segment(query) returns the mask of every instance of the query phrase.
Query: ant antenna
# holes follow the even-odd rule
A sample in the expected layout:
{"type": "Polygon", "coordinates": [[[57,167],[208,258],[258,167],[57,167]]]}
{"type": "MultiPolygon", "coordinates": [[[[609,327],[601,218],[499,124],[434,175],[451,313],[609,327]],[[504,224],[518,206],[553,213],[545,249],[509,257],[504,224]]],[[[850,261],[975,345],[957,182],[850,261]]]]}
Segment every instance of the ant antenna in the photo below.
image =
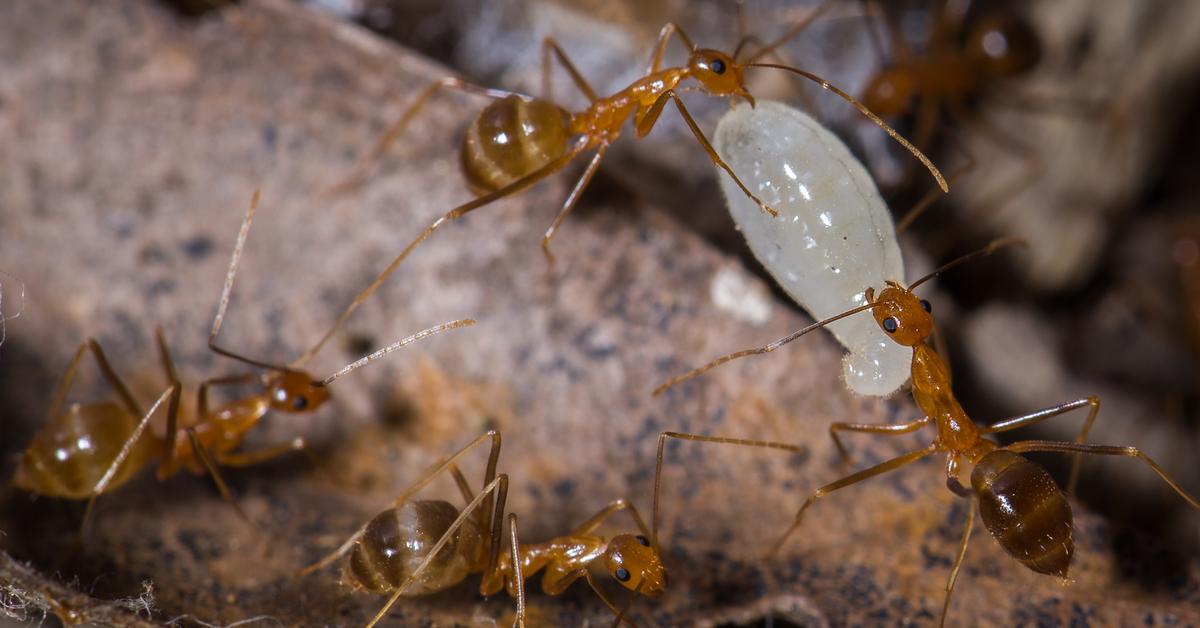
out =
{"type": "Polygon", "coordinates": [[[854,308],[812,324],[762,347],[743,350],[723,356],[689,372],[671,379],[656,388],[653,392],[653,396],[658,396],[670,388],[682,382],[700,375],[712,369],[725,363],[739,358],[771,352],[788,343],[810,332],[825,326],[833,322],[860,312],[877,307],[880,303],[869,303],[854,308]]]}
{"type": "Polygon", "coordinates": [[[1024,239],[1017,237],[1009,237],[995,240],[979,250],[966,254],[952,261],[947,263],[909,285],[908,290],[911,291],[921,284],[951,269],[977,258],[989,255],[1002,248],[1009,246],[1027,246],[1028,244],[1024,239]]]}
{"type": "Polygon", "coordinates": [[[474,319],[461,319],[437,325],[412,335],[373,352],[351,363],[324,379],[320,384],[326,386],[335,380],[356,369],[380,358],[411,343],[446,330],[471,326],[477,323],[474,319]]]}
{"type": "Polygon", "coordinates": [[[949,192],[948,184],[939,170],[924,153],[906,139],[859,101],[818,75],[793,67],[770,63],[745,63],[745,67],[773,68],[791,72],[818,84],[824,89],[836,94],[853,106],[916,157],[929,171],[943,192],[949,192]]]}
{"type": "Polygon", "coordinates": [[[279,371],[291,371],[286,367],[253,359],[232,352],[216,345],[216,339],[222,325],[229,303],[239,263],[250,228],[260,200],[260,190],[255,190],[249,207],[238,234],[225,280],[216,315],[212,326],[208,345],[211,350],[219,354],[263,369],[279,371]]]}

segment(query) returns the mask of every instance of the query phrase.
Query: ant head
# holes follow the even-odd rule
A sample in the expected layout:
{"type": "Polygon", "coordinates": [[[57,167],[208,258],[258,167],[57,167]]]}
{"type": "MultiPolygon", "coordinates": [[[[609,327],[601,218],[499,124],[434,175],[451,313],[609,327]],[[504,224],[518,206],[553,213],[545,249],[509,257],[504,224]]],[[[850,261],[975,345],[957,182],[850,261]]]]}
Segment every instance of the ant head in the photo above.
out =
{"type": "Polygon", "coordinates": [[[906,346],[917,346],[926,340],[932,332],[933,326],[932,308],[928,301],[920,299],[909,290],[889,281],[877,297],[872,289],[868,289],[866,295],[868,302],[878,304],[871,312],[882,330],[896,342],[906,346]]]}
{"type": "Polygon", "coordinates": [[[974,66],[986,76],[999,78],[1017,76],[1029,71],[1037,64],[1041,56],[1041,45],[1037,34],[1028,22],[1014,15],[997,13],[981,19],[972,31],[966,45],[966,53],[974,66]]]}
{"type": "Polygon", "coordinates": [[[869,110],[877,115],[887,117],[900,116],[908,112],[917,88],[915,79],[911,71],[900,67],[892,67],[883,70],[876,74],[867,85],[862,97],[862,102],[869,110]]]}
{"type": "Polygon", "coordinates": [[[329,389],[323,382],[313,380],[306,372],[290,370],[282,370],[267,376],[266,383],[267,395],[272,409],[292,413],[309,412],[319,407],[330,398],[329,389]]]}
{"type": "Polygon", "coordinates": [[[629,590],[638,592],[652,598],[657,598],[664,594],[667,586],[667,574],[657,552],[645,536],[624,534],[616,536],[611,539],[603,556],[605,569],[620,585],[629,590]]]}
{"type": "Polygon", "coordinates": [[[753,106],[755,103],[754,99],[745,88],[742,67],[733,57],[721,51],[712,49],[694,49],[688,60],[688,70],[707,92],[714,95],[733,95],[743,97],[753,106]]]}

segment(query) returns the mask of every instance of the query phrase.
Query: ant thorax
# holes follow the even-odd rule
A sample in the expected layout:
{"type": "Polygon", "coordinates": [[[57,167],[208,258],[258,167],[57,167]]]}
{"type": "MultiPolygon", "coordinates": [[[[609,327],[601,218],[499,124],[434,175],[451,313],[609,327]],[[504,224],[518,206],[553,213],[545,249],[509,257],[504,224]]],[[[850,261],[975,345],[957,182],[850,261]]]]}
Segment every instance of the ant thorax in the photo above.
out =
{"type": "MultiPolygon", "coordinates": [[[[726,176],[720,177],[729,210],[755,255],[782,288],[817,320],[866,304],[864,288],[903,279],[903,263],[890,214],[868,172],[837,137],[806,114],[780,103],[761,100],[755,108],[739,103],[720,120],[713,145],[756,194],[781,213],[777,218],[767,215],[726,176]]],[[[827,327],[848,350],[842,365],[847,386],[860,394],[886,396],[899,388],[908,380],[911,350],[896,344],[868,316],[859,315],[830,323],[827,327]]]]}

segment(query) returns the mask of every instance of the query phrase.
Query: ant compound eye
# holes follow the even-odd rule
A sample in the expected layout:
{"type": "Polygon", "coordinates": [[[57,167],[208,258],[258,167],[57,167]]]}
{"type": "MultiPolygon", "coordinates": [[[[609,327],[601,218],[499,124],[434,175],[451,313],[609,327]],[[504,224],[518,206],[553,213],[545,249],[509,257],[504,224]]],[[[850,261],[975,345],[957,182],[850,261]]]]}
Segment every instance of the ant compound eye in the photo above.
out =
{"type": "Polygon", "coordinates": [[[713,72],[719,75],[725,73],[726,69],[726,65],[721,59],[715,59],[709,63],[709,67],[713,72]]]}
{"type": "Polygon", "coordinates": [[[629,571],[623,567],[619,567],[614,573],[614,577],[618,580],[622,582],[626,582],[630,580],[631,575],[629,571]]]}
{"type": "Polygon", "coordinates": [[[638,535],[635,537],[638,543],[644,546],[649,547],[650,543],[648,539],[643,535],[638,535]]]}
{"type": "Polygon", "coordinates": [[[932,313],[932,307],[931,303],[927,300],[921,299],[920,303],[923,309],[928,313],[932,313]]]}
{"type": "Polygon", "coordinates": [[[294,410],[304,410],[308,405],[308,400],[305,396],[301,395],[294,398],[292,402],[292,406],[294,410]]]}
{"type": "Polygon", "coordinates": [[[894,317],[888,317],[883,320],[882,325],[884,330],[889,333],[894,333],[898,328],[898,320],[894,317]]]}

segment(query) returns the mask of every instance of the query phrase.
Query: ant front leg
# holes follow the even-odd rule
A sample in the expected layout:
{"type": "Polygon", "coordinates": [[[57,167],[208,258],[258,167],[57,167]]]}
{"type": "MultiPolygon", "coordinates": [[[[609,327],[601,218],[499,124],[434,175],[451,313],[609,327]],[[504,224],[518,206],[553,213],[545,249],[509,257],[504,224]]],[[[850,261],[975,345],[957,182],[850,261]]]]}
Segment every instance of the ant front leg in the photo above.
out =
{"type": "Polygon", "coordinates": [[[1092,445],[1064,442],[1048,441],[1020,441],[1001,448],[1016,453],[1040,451],[1122,456],[1139,458],[1145,463],[1178,494],[1194,508],[1200,509],[1200,500],[1189,493],[1180,485],[1156,462],[1136,447],[1127,446],[1092,445]]]}
{"type": "Polygon", "coordinates": [[[194,427],[188,427],[185,431],[195,456],[201,463],[213,481],[224,500],[232,506],[240,517],[253,528],[254,524],[233,496],[219,471],[218,465],[206,447],[201,443],[194,427]]]}
{"type": "Polygon", "coordinates": [[[442,90],[450,89],[498,100],[513,95],[521,95],[510,91],[483,87],[455,77],[445,77],[425,87],[404,110],[398,118],[385,131],[373,147],[358,163],[346,177],[325,189],[322,194],[329,196],[340,195],[353,190],[365,183],[377,162],[394,142],[401,136],[411,121],[433,95],[442,90]]]}
{"type": "Polygon", "coordinates": [[[844,464],[850,464],[849,454],[838,436],[839,431],[894,435],[910,433],[923,427],[931,422],[930,417],[923,417],[910,422],[897,424],[860,424],[837,422],[830,424],[829,432],[844,464]]]}
{"type": "Polygon", "coordinates": [[[542,52],[542,95],[547,100],[552,100],[551,85],[551,54],[555,57],[571,77],[574,83],[591,103],[595,103],[599,98],[596,93],[553,37],[548,36],[543,39],[542,52]]]}
{"type": "Polygon", "coordinates": [[[698,142],[714,164],[728,174],[743,193],[760,207],[765,212],[773,217],[778,217],[778,211],[768,205],[752,192],[747,187],[733,170],[720,156],[707,138],[674,90],[668,90],[661,94],[655,102],[636,121],[636,134],[639,138],[644,137],[652,130],[668,101],[673,101],[698,142]]]}
{"type": "Polygon", "coordinates": [[[570,536],[576,536],[587,535],[594,531],[604,520],[621,510],[627,510],[641,533],[649,537],[650,531],[634,505],[626,499],[622,498],[611,502],[597,513],[578,526],[571,532],[570,536]]]}
{"type": "Polygon", "coordinates": [[[660,30],[652,50],[651,56],[644,75],[649,75],[659,71],[662,65],[662,60],[665,53],[665,48],[670,39],[673,34],[677,36],[683,45],[691,52],[695,47],[692,41],[680,27],[675,22],[667,22],[660,30]]]}
{"type": "MultiPolygon", "coordinates": [[[[981,434],[996,433],[1007,431],[1031,425],[1071,411],[1086,406],[1090,407],[1088,414],[1075,441],[1077,445],[1085,442],[1100,408],[1100,400],[1095,395],[1024,415],[1003,420],[980,430],[981,434]]],[[[1080,454],[1076,453],[1073,457],[1073,461],[1068,484],[1068,494],[1075,495],[1082,460],[1080,454]]]]}

